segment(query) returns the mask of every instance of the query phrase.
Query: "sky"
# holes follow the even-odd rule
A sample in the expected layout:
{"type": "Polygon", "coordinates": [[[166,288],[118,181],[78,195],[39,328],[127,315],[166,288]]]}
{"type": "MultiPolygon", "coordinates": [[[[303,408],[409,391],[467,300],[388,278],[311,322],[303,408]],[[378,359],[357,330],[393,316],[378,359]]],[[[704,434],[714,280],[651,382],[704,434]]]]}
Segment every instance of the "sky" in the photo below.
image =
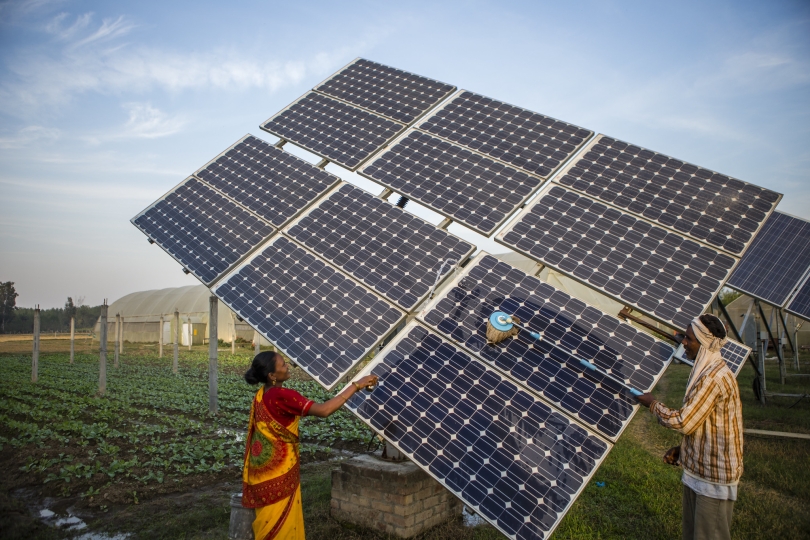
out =
{"type": "MultiPolygon", "coordinates": [[[[92,306],[136,291],[199,284],[130,223],[131,218],[248,132],[273,143],[276,138],[258,129],[261,123],[354,58],[362,57],[446,82],[672,156],[785,194],[777,209],[810,220],[810,2],[493,1],[433,2],[81,2],[29,0],[0,3],[0,281],[15,281],[18,306],[58,307],[71,295],[92,306]]],[[[506,249],[455,224],[450,230],[492,253],[506,249]]],[[[331,164],[326,169],[377,194],[381,188],[331,164]]],[[[411,203],[407,208],[437,224],[440,217],[411,203]]],[[[284,148],[315,163],[319,158],[288,145],[284,148]]]]}

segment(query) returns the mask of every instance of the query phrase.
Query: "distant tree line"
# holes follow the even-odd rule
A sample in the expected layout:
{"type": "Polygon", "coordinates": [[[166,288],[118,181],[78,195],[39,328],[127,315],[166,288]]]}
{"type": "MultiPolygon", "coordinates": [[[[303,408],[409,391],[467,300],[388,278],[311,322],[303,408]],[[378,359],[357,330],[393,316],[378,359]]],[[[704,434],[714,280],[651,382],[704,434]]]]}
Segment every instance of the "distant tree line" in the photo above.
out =
{"type": "MultiPolygon", "coordinates": [[[[70,332],[70,317],[75,315],[75,327],[77,331],[92,330],[100,314],[100,306],[74,305],[73,298],[69,297],[63,308],[40,309],[41,332],[70,332]]],[[[33,329],[34,308],[16,307],[16,299],[18,295],[14,287],[14,282],[0,282],[0,333],[31,333],[33,329]]]]}

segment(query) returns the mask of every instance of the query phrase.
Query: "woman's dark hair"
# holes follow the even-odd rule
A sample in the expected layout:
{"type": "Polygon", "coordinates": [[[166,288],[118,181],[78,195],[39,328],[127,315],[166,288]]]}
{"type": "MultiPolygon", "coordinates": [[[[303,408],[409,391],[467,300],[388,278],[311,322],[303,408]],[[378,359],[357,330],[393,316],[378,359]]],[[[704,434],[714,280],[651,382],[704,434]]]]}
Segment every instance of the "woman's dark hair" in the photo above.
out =
{"type": "Polygon", "coordinates": [[[261,383],[266,383],[268,375],[274,373],[276,368],[276,358],[279,353],[272,351],[259,352],[254,358],[251,366],[247,371],[244,376],[245,381],[249,384],[253,385],[261,383]]]}
{"type": "Polygon", "coordinates": [[[727,333],[725,327],[722,322],[719,318],[713,315],[709,314],[702,314],[699,318],[703,325],[716,337],[721,339],[726,337],[727,333]]]}

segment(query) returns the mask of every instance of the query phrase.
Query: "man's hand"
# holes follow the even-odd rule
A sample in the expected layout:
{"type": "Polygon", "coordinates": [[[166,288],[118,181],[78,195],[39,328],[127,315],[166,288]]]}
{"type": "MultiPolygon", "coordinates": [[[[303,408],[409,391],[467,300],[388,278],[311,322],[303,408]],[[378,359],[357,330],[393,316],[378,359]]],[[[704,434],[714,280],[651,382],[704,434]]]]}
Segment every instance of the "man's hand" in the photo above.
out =
{"type": "Polygon", "coordinates": [[[653,402],[656,401],[654,397],[651,393],[645,393],[637,397],[637,401],[638,400],[640,404],[646,407],[650,407],[653,402]]]}
{"type": "Polygon", "coordinates": [[[663,457],[664,462],[671,465],[678,466],[679,462],[680,454],[680,446],[675,446],[666,451],[663,457]]]}

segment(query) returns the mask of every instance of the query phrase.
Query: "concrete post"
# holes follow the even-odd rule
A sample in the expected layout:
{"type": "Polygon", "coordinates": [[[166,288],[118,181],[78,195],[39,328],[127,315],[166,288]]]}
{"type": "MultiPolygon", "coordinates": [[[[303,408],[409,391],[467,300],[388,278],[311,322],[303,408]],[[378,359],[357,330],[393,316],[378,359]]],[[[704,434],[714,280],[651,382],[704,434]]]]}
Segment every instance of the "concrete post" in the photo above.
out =
{"type": "Polygon", "coordinates": [[[212,415],[217,413],[217,387],[218,381],[217,377],[218,361],[218,301],[216,296],[212,295],[209,299],[209,318],[208,322],[209,344],[209,411],[212,415]]]}
{"type": "Polygon", "coordinates": [[[121,321],[119,339],[119,351],[120,355],[123,355],[124,351],[124,338],[123,340],[124,332],[124,318],[125,317],[121,316],[121,321]]]}
{"type": "Polygon", "coordinates": [[[72,316],[70,320],[70,364],[74,364],[74,359],[75,349],[74,345],[75,333],[75,317],[72,316]]]}
{"type": "Polygon", "coordinates": [[[116,313],[116,318],[114,334],[114,367],[118,369],[119,363],[119,342],[120,320],[120,313],[116,313]]]}
{"type": "Polygon", "coordinates": [[[187,334],[188,340],[188,348],[189,352],[192,351],[193,335],[192,325],[191,321],[190,316],[189,314],[187,317],[187,322],[188,330],[187,334]]]}
{"type": "Polygon", "coordinates": [[[179,343],[180,339],[180,324],[179,311],[176,309],[174,313],[175,327],[174,343],[173,360],[173,373],[177,374],[178,372],[179,343]]]}
{"type": "Polygon", "coordinates": [[[159,358],[163,358],[163,339],[164,321],[164,317],[161,313],[159,324],[159,338],[158,342],[159,346],[159,358]]]}
{"type": "Polygon", "coordinates": [[[258,355],[261,351],[260,348],[261,338],[260,334],[256,331],[254,331],[254,355],[258,355]]]}
{"type": "Polygon", "coordinates": [[[232,311],[231,313],[231,317],[233,329],[231,347],[231,353],[235,355],[235,346],[237,333],[236,330],[236,320],[235,315],[232,311]]]}
{"type": "Polygon", "coordinates": [[[38,380],[38,366],[40,346],[40,330],[41,326],[40,319],[40,309],[38,304],[34,309],[33,332],[33,340],[32,363],[32,378],[31,376],[32,383],[36,383],[38,380]]]}
{"type": "Polygon", "coordinates": [[[99,383],[99,395],[104,395],[106,391],[106,374],[107,352],[107,317],[108,307],[105,299],[101,307],[100,318],[100,330],[99,334],[100,348],[99,383]]]}

